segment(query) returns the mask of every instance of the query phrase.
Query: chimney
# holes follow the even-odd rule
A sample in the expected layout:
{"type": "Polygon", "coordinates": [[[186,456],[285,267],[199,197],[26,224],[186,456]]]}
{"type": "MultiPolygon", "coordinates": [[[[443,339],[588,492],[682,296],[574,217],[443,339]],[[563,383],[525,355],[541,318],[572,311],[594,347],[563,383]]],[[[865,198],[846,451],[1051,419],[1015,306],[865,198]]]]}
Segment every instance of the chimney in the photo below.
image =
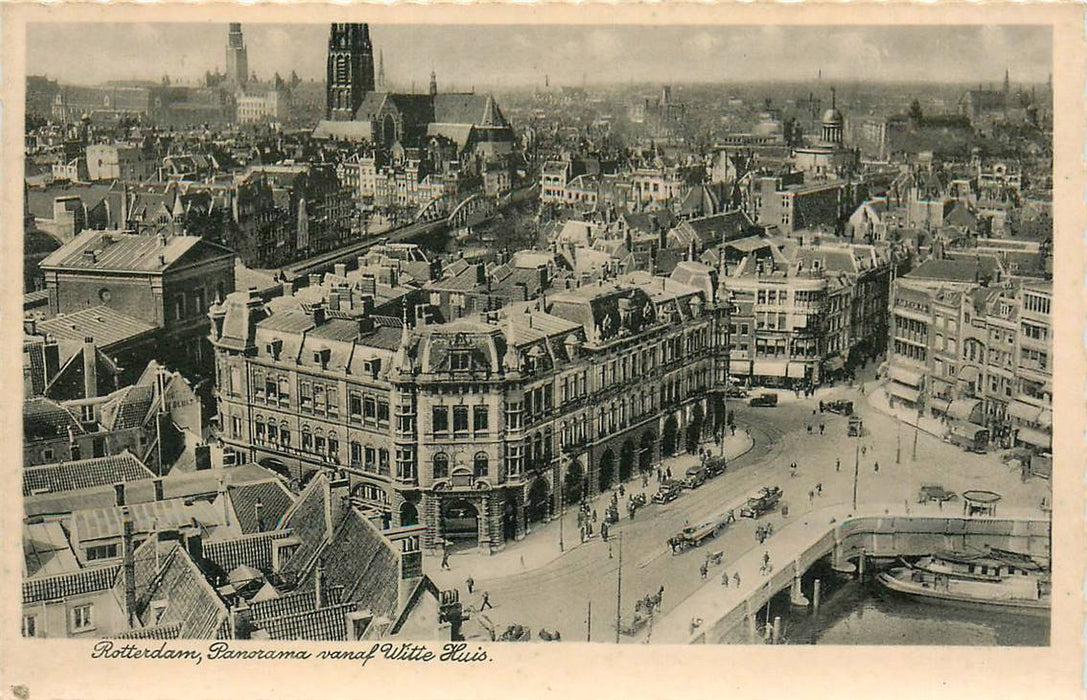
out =
{"type": "Polygon", "coordinates": [[[487,279],[486,267],[485,263],[476,263],[475,266],[475,272],[476,284],[482,285],[486,283],[487,279]]]}
{"type": "Polygon", "coordinates": [[[96,347],[93,338],[88,336],[84,338],[83,352],[84,392],[84,398],[89,399],[96,398],[98,394],[97,377],[97,367],[96,362],[97,358],[96,347]]]}
{"type": "Polygon", "coordinates": [[[164,485],[161,477],[153,480],[155,501],[164,501],[164,485]]]}
{"type": "Polygon", "coordinates": [[[323,302],[317,302],[312,307],[312,317],[314,324],[318,326],[324,323],[326,316],[325,308],[323,302]]]}
{"type": "Polygon", "coordinates": [[[347,271],[347,267],[345,263],[338,263],[334,265],[334,274],[339,277],[346,277],[347,271]]]}
{"type": "Polygon", "coordinates": [[[341,311],[341,296],[339,290],[334,290],[329,293],[328,302],[330,311],[341,311]]]}
{"type": "Polygon", "coordinates": [[[184,539],[186,550],[192,559],[198,563],[203,560],[202,549],[202,537],[199,528],[193,528],[185,533],[184,539]]]}
{"type": "Polygon", "coordinates": [[[308,277],[309,286],[313,287],[320,286],[322,279],[322,275],[318,273],[311,273],[308,277]]]}
{"type": "Polygon", "coordinates": [[[210,445],[205,444],[201,444],[194,447],[195,469],[198,471],[207,470],[211,469],[211,460],[210,445]]]}
{"type": "MultiPolygon", "coordinates": [[[[136,592],[133,541],[133,520],[129,511],[126,507],[123,512],[123,548],[124,588],[125,596],[124,601],[129,629],[134,629],[136,620],[136,592]]],[[[153,542],[152,546],[157,546],[157,542],[153,542]]]]}
{"type": "Polygon", "coordinates": [[[293,286],[294,286],[292,281],[285,280],[281,282],[281,295],[286,298],[289,298],[293,296],[294,292],[293,286]]]}
{"type": "Polygon", "coordinates": [[[45,382],[48,384],[56,375],[59,371],[59,345],[55,337],[51,335],[47,335],[43,346],[44,360],[45,382]]]}
{"type": "Polygon", "coordinates": [[[324,607],[324,588],[325,568],[323,559],[320,559],[317,565],[314,578],[315,596],[315,611],[324,607]]]}
{"type": "Polygon", "coordinates": [[[346,510],[349,506],[348,501],[350,490],[350,482],[345,472],[337,471],[328,475],[326,501],[327,506],[326,515],[326,536],[330,541],[336,527],[344,518],[346,510]]]}
{"type": "Polygon", "coordinates": [[[115,505],[123,507],[126,503],[125,482],[119,482],[114,484],[115,494],[115,505]]]}
{"type": "Polygon", "coordinates": [[[228,489],[227,488],[225,476],[220,475],[218,481],[218,497],[222,506],[223,525],[228,525],[231,520],[231,508],[228,489]]]}
{"type": "Polygon", "coordinates": [[[264,532],[263,507],[263,503],[259,497],[254,505],[255,517],[257,524],[257,532],[264,532]]]}

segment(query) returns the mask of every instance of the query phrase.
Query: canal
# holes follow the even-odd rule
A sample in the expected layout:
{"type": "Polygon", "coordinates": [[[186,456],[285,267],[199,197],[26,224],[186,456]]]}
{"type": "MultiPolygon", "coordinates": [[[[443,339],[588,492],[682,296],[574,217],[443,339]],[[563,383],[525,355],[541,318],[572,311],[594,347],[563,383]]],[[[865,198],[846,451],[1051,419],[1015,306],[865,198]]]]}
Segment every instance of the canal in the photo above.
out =
{"type": "MultiPolygon", "coordinates": [[[[781,641],[786,644],[886,645],[1022,646],[1044,646],[1049,644],[1050,619],[1048,614],[1009,612],[980,606],[925,602],[901,596],[886,590],[870,575],[864,582],[835,575],[824,560],[815,564],[802,581],[804,593],[811,600],[816,577],[820,579],[821,601],[818,614],[810,608],[797,608],[790,605],[788,589],[775,596],[769,604],[769,620],[781,616],[781,641]]],[[[765,630],[768,610],[765,606],[760,612],[758,622],[760,632],[765,630]]],[[[725,640],[746,644],[746,638],[725,640]]]]}

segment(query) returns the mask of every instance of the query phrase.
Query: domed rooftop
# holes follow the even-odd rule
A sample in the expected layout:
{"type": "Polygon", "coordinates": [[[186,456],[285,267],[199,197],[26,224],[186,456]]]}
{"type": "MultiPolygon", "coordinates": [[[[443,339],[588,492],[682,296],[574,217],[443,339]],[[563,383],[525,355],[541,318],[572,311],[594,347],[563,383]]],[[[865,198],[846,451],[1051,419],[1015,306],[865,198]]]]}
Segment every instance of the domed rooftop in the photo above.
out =
{"type": "Polygon", "coordinates": [[[844,118],[840,111],[835,107],[832,107],[825,111],[822,117],[822,124],[828,124],[839,125],[844,123],[844,118]]]}

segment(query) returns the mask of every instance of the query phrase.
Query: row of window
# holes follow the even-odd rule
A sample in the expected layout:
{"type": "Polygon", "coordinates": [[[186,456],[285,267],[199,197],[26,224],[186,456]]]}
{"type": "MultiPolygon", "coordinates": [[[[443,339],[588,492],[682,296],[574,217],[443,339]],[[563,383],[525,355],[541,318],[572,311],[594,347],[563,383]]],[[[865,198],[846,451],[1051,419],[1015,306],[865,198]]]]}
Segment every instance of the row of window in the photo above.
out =
{"type": "MultiPolygon", "coordinates": [[[[68,612],[68,620],[71,633],[85,632],[94,629],[93,604],[88,603],[72,606],[68,612]]],[[[22,633],[24,637],[39,637],[38,620],[38,615],[27,614],[22,617],[22,633]]]]}
{"type": "Polygon", "coordinates": [[[432,432],[436,434],[449,433],[451,428],[454,434],[467,434],[470,430],[475,433],[487,432],[490,428],[489,423],[489,408],[484,405],[478,405],[471,407],[471,426],[469,422],[469,406],[460,405],[451,407],[443,406],[432,406],[432,432]],[[450,413],[452,417],[452,423],[450,423],[450,413]]]}

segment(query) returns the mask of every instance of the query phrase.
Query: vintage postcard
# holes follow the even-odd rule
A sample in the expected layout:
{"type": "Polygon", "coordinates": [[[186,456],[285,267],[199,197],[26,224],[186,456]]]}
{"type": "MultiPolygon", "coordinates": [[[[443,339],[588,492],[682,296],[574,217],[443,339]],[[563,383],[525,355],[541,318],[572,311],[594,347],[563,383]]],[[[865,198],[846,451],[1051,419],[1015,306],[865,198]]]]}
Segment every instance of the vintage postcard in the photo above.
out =
{"type": "Polygon", "coordinates": [[[1083,12],[1071,7],[906,6],[494,7],[29,6],[4,8],[4,336],[6,401],[2,697],[350,697],[388,691],[413,697],[714,697],[763,691],[789,696],[1070,697],[1082,691],[1083,471],[1083,12]]]}

